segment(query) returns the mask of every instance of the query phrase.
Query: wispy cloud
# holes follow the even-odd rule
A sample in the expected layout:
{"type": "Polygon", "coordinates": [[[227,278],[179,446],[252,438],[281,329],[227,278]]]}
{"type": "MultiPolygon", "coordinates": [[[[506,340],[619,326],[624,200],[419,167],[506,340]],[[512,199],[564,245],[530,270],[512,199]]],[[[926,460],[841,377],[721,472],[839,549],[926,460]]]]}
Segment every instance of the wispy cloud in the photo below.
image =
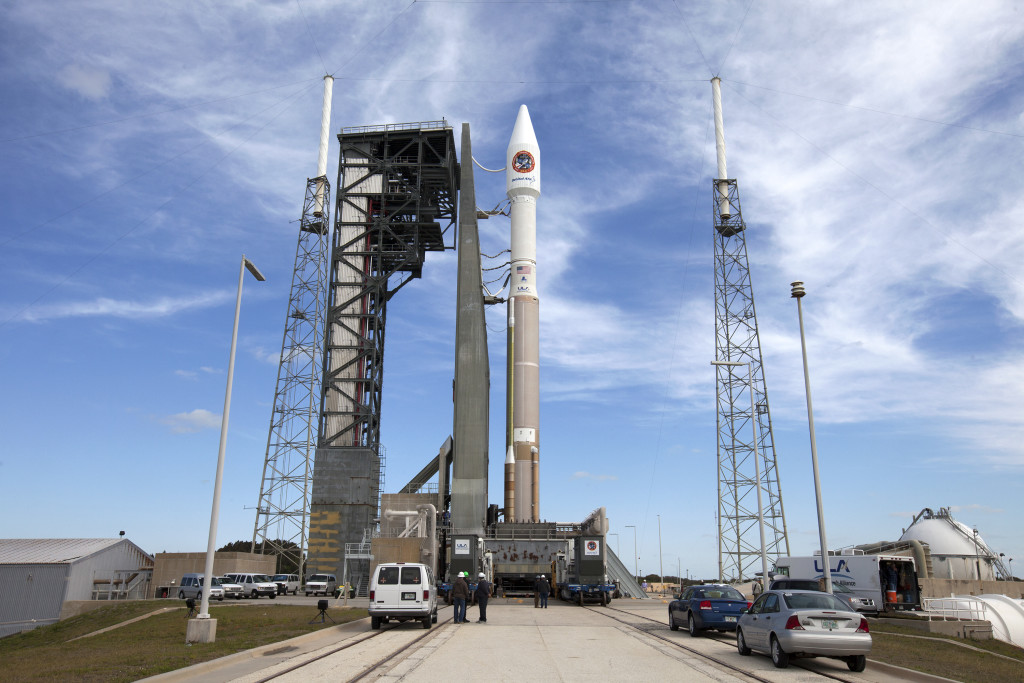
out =
{"type": "Polygon", "coordinates": [[[57,72],[56,79],[60,84],[87,99],[94,100],[100,100],[105,98],[109,95],[112,83],[110,73],[107,71],[79,64],[71,64],[57,72]]]}
{"type": "Polygon", "coordinates": [[[221,426],[221,416],[212,413],[204,409],[195,409],[189,412],[180,413],[160,418],[159,422],[170,427],[172,432],[181,434],[198,432],[207,429],[215,428],[221,426]]]}
{"type": "Polygon", "coordinates": [[[163,297],[148,302],[124,300],[101,297],[91,301],[73,302],[35,306],[25,311],[18,319],[28,322],[42,322],[66,318],[99,317],[125,318],[130,319],[161,318],[170,316],[186,311],[214,307],[231,300],[235,295],[227,291],[215,291],[187,297],[163,297]]]}

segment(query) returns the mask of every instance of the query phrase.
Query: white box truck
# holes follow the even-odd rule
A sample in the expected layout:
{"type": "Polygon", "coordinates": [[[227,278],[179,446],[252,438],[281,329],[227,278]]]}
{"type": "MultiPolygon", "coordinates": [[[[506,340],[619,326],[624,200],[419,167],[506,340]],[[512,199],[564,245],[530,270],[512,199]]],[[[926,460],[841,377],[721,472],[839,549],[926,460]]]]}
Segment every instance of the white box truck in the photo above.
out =
{"type": "MultiPolygon", "coordinates": [[[[920,610],[920,593],[915,563],[912,557],[893,555],[830,555],[828,559],[832,582],[845,586],[854,594],[873,600],[875,605],[886,611],[897,610],[920,610]]],[[[774,574],[798,579],[819,579],[825,575],[821,555],[799,557],[780,557],[775,563],[774,574]]]]}

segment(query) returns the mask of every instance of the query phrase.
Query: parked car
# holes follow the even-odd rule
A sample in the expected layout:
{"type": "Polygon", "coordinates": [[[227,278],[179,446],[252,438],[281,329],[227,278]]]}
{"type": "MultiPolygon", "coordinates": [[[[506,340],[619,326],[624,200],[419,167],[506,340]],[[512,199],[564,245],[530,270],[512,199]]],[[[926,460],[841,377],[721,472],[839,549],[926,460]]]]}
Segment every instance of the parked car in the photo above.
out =
{"type": "Polygon", "coordinates": [[[296,574],[277,574],[272,577],[272,581],[277,584],[279,595],[287,595],[288,593],[297,594],[300,586],[300,577],[296,574]]]}
{"type": "Polygon", "coordinates": [[[277,584],[271,581],[269,577],[261,574],[245,573],[229,573],[225,575],[243,587],[243,594],[255,599],[261,596],[266,595],[272,599],[276,598],[277,592],[277,584]]]}
{"type": "MultiPolygon", "coordinates": [[[[188,573],[183,576],[181,581],[178,595],[179,599],[201,599],[204,579],[204,575],[199,573],[188,573]]],[[[209,599],[214,599],[223,601],[225,593],[216,576],[212,578],[209,599]]]]}
{"type": "Polygon", "coordinates": [[[685,625],[691,636],[697,637],[703,630],[735,631],[738,618],[751,604],[739,591],[730,586],[722,584],[705,584],[688,587],[674,600],[669,605],[669,625],[672,630],[678,630],[681,624],[685,625]]]}
{"type": "Polygon", "coordinates": [[[785,668],[792,657],[810,657],[823,656],[845,660],[851,671],[859,672],[865,670],[867,654],[871,651],[872,642],[867,620],[833,595],[817,591],[787,590],[769,590],[762,594],[740,618],[737,627],[737,648],[740,655],[748,655],[755,651],[769,654],[776,668],[785,668]]]}
{"type": "Polygon", "coordinates": [[[224,596],[237,599],[245,598],[244,587],[225,576],[221,577],[217,577],[221,587],[224,591],[224,596]]]}
{"type": "MultiPolygon", "coordinates": [[[[859,596],[855,594],[847,587],[837,583],[833,583],[833,595],[845,602],[850,610],[860,612],[869,612],[874,613],[878,611],[873,599],[859,596]]],[[[800,579],[782,578],[771,582],[770,589],[778,590],[805,590],[822,591],[822,585],[819,580],[811,579],[800,579]]]]}
{"type": "Polygon", "coordinates": [[[402,622],[409,620],[418,620],[426,630],[437,621],[437,591],[432,570],[428,565],[416,563],[385,563],[377,566],[371,577],[369,595],[369,611],[372,629],[379,629],[381,624],[392,620],[402,622]]]}
{"type": "Polygon", "coordinates": [[[331,574],[314,574],[307,580],[304,591],[306,596],[321,594],[325,596],[332,595],[335,593],[337,585],[336,575],[331,574]]]}

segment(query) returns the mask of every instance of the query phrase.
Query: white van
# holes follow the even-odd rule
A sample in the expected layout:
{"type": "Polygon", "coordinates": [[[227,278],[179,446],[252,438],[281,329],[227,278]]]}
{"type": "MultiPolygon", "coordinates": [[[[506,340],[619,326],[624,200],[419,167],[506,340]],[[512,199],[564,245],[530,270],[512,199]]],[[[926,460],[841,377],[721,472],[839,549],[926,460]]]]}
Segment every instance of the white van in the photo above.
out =
{"type": "MultiPolygon", "coordinates": [[[[186,573],[182,579],[180,585],[178,597],[182,599],[190,598],[201,599],[204,580],[204,574],[198,573],[186,573]]],[[[221,586],[218,578],[214,576],[211,583],[210,596],[210,600],[224,600],[225,592],[221,586]]]]}
{"type": "Polygon", "coordinates": [[[298,574],[276,574],[271,579],[278,587],[278,594],[286,595],[290,593],[294,595],[298,592],[300,585],[300,580],[298,574]]]}
{"type": "Polygon", "coordinates": [[[312,595],[322,594],[326,597],[335,593],[337,586],[337,581],[335,575],[331,574],[315,574],[310,576],[306,583],[304,591],[306,596],[312,595]]]}
{"type": "Polygon", "coordinates": [[[255,599],[261,596],[266,595],[272,599],[276,598],[278,590],[277,584],[273,582],[266,575],[247,573],[229,573],[225,575],[243,587],[243,594],[255,599]]]}
{"type": "Polygon", "coordinates": [[[379,629],[381,624],[394,621],[418,620],[426,630],[437,621],[437,592],[432,569],[427,565],[415,563],[382,563],[376,567],[370,580],[369,609],[372,629],[379,629]]]}

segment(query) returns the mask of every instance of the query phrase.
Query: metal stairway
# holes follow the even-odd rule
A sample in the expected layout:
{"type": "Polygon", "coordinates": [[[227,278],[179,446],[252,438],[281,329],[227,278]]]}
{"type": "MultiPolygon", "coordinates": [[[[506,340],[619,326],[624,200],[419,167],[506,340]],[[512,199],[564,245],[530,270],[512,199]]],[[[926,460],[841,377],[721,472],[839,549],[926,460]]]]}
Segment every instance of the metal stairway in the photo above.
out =
{"type": "Polygon", "coordinates": [[[618,583],[620,596],[625,597],[639,599],[650,599],[649,595],[645,593],[632,574],[610,548],[606,545],[607,552],[606,567],[609,580],[616,582],[618,583]]]}

